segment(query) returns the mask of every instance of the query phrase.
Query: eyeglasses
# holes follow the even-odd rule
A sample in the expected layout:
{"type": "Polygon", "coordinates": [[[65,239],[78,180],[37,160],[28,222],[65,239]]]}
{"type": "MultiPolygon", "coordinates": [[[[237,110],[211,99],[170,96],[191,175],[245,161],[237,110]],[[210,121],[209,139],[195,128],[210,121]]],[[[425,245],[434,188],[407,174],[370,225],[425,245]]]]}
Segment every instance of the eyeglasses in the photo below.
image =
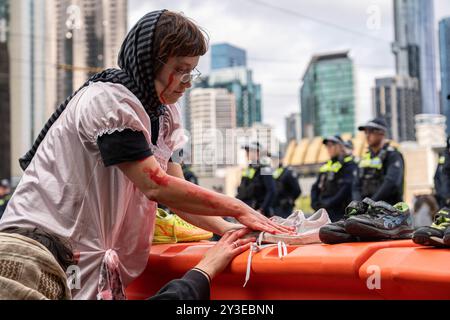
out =
{"type": "MultiPolygon", "coordinates": [[[[182,71],[175,70],[175,71],[179,76],[179,80],[184,84],[186,84],[190,82],[194,82],[198,80],[202,74],[201,73],[197,68],[194,68],[193,70],[187,73],[182,71]]],[[[162,61],[159,58],[158,61],[164,65],[168,65],[162,61]]]]}

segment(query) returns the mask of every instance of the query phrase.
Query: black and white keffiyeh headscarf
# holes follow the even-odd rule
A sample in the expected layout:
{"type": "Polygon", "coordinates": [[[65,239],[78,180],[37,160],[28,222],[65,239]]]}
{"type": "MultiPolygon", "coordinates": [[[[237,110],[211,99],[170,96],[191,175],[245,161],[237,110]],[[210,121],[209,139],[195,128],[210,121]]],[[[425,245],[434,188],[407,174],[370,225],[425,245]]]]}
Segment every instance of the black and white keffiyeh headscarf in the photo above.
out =
{"type": "Polygon", "coordinates": [[[122,45],[119,55],[118,64],[120,69],[108,69],[93,76],[79,89],[66,99],[57,109],[47,122],[30,150],[25,156],[19,159],[20,166],[24,170],[28,167],[38,148],[51,127],[65,110],[72,98],[76,96],[79,91],[87,86],[92,82],[106,82],[122,84],[127,88],[140,100],[152,121],[158,119],[165,111],[165,107],[161,103],[157,95],[154,83],[154,73],[153,69],[155,65],[153,54],[154,37],[156,26],[160,17],[165,10],[160,10],[149,13],[139,20],[126,37],[122,45]]]}

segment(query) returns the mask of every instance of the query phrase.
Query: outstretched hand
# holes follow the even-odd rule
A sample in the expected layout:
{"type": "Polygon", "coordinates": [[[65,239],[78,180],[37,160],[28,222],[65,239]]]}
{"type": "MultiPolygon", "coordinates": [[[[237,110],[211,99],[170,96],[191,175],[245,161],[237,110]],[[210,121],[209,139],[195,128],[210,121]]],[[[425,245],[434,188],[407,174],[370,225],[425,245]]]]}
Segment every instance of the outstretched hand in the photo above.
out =
{"type": "Polygon", "coordinates": [[[292,233],[295,229],[292,227],[283,226],[276,223],[271,220],[260,213],[248,207],[248,209],[241,214],[235,217],[240,223],[244,225],[250,229],[254,230],[267,232],[273,234],[292,233]]]}
{"type": "Polygon", "coordinates": [[[241,228],[243,229],[229,231],[225,233],[215,246],[208,250],[204,257],[196,267],[207,273],[211,279],[224,270],[229,263],[238,255],[244,252],[250,248],[252,242],[257,240],[254,238],[240,239],[250,232],[250,230],[246,228],[241,228]]]}

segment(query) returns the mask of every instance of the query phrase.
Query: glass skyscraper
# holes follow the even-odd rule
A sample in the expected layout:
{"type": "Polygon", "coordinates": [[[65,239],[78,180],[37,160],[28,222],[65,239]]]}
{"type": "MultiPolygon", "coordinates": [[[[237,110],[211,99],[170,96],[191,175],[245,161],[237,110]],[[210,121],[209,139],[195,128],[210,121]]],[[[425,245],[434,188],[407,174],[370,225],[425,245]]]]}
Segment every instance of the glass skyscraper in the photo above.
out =
{"type": "MultiPolygon", "coordinates": [[[[246,51],[226,43],[212,45],[211,72],[209,76],[204,78],[202,82],[195,87],[212,88],[226,88],[228,92],[233,93],[236,100],[236,121],[237,127],[250,127],[257,122],[262,122],[262,100],[261,85],[254,82],[252,70],[248,69],[246,65],[246,51]]],[[[186,127],[190,128],[190,123],[187,123],[186,127]]]]}
{"type": "Polygon", "coordinates": [[[213,70],[204,84],[203,87],[217,88],[226,88],[229,92],[234,94],[236,101],[236,119],[237,127],[250,127],[257,122],[262,122],[262,102],[261,85],[254,83],[253,78],[252,71],[244,67],[234,67],[215,70],[213,70]]]}
{"type": "Polygon", "coordinates": [[[226,43],[222,43],[220,44],[216,44],[212,45],[211,50],[211,69],[213,70],[232,67],[236,67],[241,66],[246,67],[247,63],[246,51],[244,50],[226,43]]]}
{"type": "Polygon", "coordinates": [[[439,107],[436,80],[436,74],[434,32],[434,9],[433,0],[394,0],[394,12],[395,40],[391,47],[396,58],[396,66],[397,76],[417,78],[420,82],[421,100],[422,107],[420,112],[434,114],[439,113],[439,107]]]}
{"type": "Polygon", "coordinates": [[[10,136],[10,71],[8,45],[9,15],[9,0],[0,0],[0,118],[2,122],[2,131],[0,135],[0,179],[10,178],[10,143],[11,145],[10,136]]]}
{"type": "Polygon", "coordinates": [[[450,94],[450,17],[442,19],[439,24],[439,37],[440,59],[441,90],[441,106],[442,108],[441,113],[445,115],[447,118],[446,122],[447,126],[447,134],[450,134],[450,100],[447,99],[450,94]]]}
{"type": "Polygon", "coordinates": [[[326,136],[345,133],[354,133],[355,129],[355,102],[354,79],[353,62],[348,56],[348,52],[341,52],[331,54],[317,55],[313,57],[303,77],[303,84],[300,90],[302,133],[302,138],[311,138],[317,136],[326,136]]]}

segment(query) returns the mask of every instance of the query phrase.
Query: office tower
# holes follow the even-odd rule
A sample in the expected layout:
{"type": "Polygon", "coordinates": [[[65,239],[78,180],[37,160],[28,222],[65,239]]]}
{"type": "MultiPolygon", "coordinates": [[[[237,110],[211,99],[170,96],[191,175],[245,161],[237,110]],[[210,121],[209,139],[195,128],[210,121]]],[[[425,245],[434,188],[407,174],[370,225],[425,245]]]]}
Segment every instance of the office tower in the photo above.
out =
{"type": "Polygon", "coordinates": [[[302,138],[311,138],[315,136],[326,136],[345,133],[353,133],[355,130],[355,101],[354,78],[353,62],[348,55],[348,51],[323,54],[313,56],[303,76],[303,83],[300,90],[301,116],[302,138]]]}
{"type": "Polygon", "coordinates": [[[395,38],[392,48],[396,61],[396,72],[398,76],[405,77],[410,77],[419,79],[421,95],[421,108],[419,113],[423,113],[434,114],[439,113],[439,105],[437,96],[435,50],[434,15],[434,7],[433,0],[394,0],[394,16],[395,38]]]}
{"type": "Polygon", "coordinates": [[[293,140],[298,141],[301,139],[301,123],[300,114],[298,113],[293,113],[289,115],[289,116],[285,118],[286,124],[286,143],[288,143],[293,140]]]}
{"type": "Polygon", "coordinates": [[[215,44],[211,46],[211,70],[241,66],[246,67],[247,63],[246,51],[235,46],[225,43],[215,44]]]}
{"type": "Polygon", "coordinates": [[[202,176],[213,176],[218,168],[233,164],[235,156],[235,146],[234,139],[230,136],[231,130],[236,128],[236,116],[235,97],[225,89],[221,88],[197,88],[190,91],[190,114],[191,118],[196,120],[191,124],[191,145],[192,163],[196,173],[202,176]]]}
{"type": "Polygon", "coordinates": [[[407,141],[413,141],[416,139],[415,130],[415,115],[420,113],[420,95],[419,84],[417,78],[406,77],[396,76],[398,77],[376,79],[376,85],[373,91],[373,102],[374,114],[378,117],[384,117],[388,125],[388,137],[398,142],[407,141]]]}
{"type": "Polygon", "coordinates": [[[9,178],[11,173],[10,144],[10,75],[9,70],[10,66],[10,62],[8,48],[9,15],[9,4],[10,0],[0,0],[0,117],[2,124],[2,131],[0,135],[0,179],[9,178]]]}

